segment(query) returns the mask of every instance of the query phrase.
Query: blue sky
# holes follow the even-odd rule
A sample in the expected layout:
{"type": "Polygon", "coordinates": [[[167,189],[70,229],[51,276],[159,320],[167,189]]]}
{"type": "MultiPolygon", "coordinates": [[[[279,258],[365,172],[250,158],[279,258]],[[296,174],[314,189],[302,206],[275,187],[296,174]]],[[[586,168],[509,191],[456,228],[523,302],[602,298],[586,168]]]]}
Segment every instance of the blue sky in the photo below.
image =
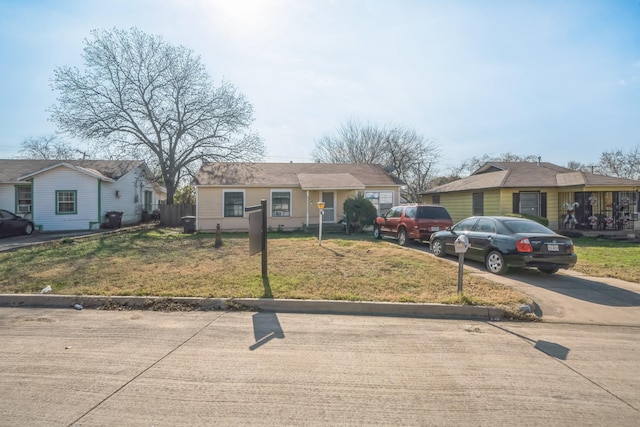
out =
{"type": "Polygon", "coordinates": [[[562,165],[573,160],[593,165],[602,152],[616,148],[627,150],[640,144],[640,0],[519,1],[515,0],[432,1],[390,0],[58,0],[54,1],[0,0],[0,159],[17,155],[23,139],[51,134],[57,131],[46,110],[57,98],[49,85],[55,67],[65,65],[83,66],[81,56],[84,40],[93,28],[136,27],[148,33],[160,35],[173,44],[182,44],[200,55],[214,81],[228,80],[242,91],[254,107],[254,129],[264,138],[269,162],[308,162],[315,142],[348,120],[381,125],[391,123],[409,127],[434,140],[442,150],[441,169],[457,165],[465,159],[508,152],[523,155],[536,154],[544,160],[562,165]]]}

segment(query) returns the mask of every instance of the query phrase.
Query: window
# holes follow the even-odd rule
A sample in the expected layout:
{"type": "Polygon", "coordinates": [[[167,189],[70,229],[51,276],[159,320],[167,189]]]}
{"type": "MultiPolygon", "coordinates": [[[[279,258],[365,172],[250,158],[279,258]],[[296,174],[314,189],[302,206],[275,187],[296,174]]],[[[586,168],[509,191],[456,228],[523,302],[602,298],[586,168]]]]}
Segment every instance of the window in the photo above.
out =
{"type": "Polygon", "coordinates": [[[519,214],[525,214],[539,216],[540,209],[539,208],[540,192],[520,192],[520,201],[519,214]]]}
{"type": "Polygon", "coordinates": [[[440,195],[433,195],[432,198],[432,203],[435,204],[440,204],[440,195]]]}
{"type": "Polygon", "coordinates": [[[271,192],[271,217],[291,217],[291,191],[287,190],[275,190],[271,192]]]}
{"type": "Polygon", "coordinates": [[[389,209],[393,207],[393,191],[366,191],[365,194],[365,198],[371,201],[371,202],[377,210],[378,214],[384,213],[389,209]]]}
{"type": "Polygon", "coordinates": [[[20,214],[25,214],[31,212],[32,201],[31,192],[31,186],[17,186],[16,189],[16,197],[17,203],[16,212],[20,214]]]}
{"type": "Polygon", "coordinates": [[[244,217],[244,191],[224,191],[224,217],[244,217]]]}
{"type": "Polygon", "coordinates": [[[495,233],[496,229],[495,225],[493,221],[487,218],[480,218],[476,224],[475,227],[474,231],[480,232],[495,233]]]}
{"type": "Polygon", "coordinates": [[[473,193],[472,198],[472,204],[473,202],[472,211],[474,216],[480,216],[484,215],[484,210],[483,193],[473,193]]]}
{"type": "Polygon", "coordinates": [[[77,190],[63,190],[61,191],[56,191],[56,214],[77,214],[77,190]]]}

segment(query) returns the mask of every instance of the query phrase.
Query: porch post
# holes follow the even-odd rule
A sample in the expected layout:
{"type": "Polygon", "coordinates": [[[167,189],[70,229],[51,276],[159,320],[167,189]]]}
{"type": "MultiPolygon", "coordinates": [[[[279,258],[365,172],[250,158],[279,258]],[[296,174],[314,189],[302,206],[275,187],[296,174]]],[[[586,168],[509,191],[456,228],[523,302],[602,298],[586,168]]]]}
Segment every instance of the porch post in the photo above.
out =
{"type": "Polygon", "coordinates": [[[309,224],[309,190],[306,190],[306,227],[308,230],[309,224]]]}

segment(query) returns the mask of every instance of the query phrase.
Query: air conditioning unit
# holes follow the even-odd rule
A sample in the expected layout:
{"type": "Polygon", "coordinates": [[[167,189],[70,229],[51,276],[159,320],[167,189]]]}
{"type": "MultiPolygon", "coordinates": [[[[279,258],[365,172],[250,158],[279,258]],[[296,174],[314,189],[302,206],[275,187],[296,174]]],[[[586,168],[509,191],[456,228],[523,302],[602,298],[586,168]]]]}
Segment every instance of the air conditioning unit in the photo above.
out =
{"type": "Polygon", "coordinates": [[[284,216],[284,212],[282,211],[274,211],[274,216],[276,217],[280,217],[284,216]]]}
{"type": "Polygon", "coordinates": [[[18,206],[18,213],[30,213],[31,211],[31,205],[29,204],[21,204],[19,205],[18,206]]]}

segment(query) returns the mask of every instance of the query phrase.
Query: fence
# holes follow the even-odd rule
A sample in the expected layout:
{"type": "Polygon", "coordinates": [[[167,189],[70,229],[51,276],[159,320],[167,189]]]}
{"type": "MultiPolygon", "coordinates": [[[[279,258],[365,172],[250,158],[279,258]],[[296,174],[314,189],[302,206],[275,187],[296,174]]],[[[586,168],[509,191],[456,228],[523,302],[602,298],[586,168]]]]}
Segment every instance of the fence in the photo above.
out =
{"type": "Polygon", "coordinates": [[[158,206],[160,214],[160,226],[173,227],[181,226],[182,224],[181,218],[184,216],[195,216],[196,208],[195,210],[195,205],[189,204],[177,204],[169,205],[162,203],[158,206]]]}

